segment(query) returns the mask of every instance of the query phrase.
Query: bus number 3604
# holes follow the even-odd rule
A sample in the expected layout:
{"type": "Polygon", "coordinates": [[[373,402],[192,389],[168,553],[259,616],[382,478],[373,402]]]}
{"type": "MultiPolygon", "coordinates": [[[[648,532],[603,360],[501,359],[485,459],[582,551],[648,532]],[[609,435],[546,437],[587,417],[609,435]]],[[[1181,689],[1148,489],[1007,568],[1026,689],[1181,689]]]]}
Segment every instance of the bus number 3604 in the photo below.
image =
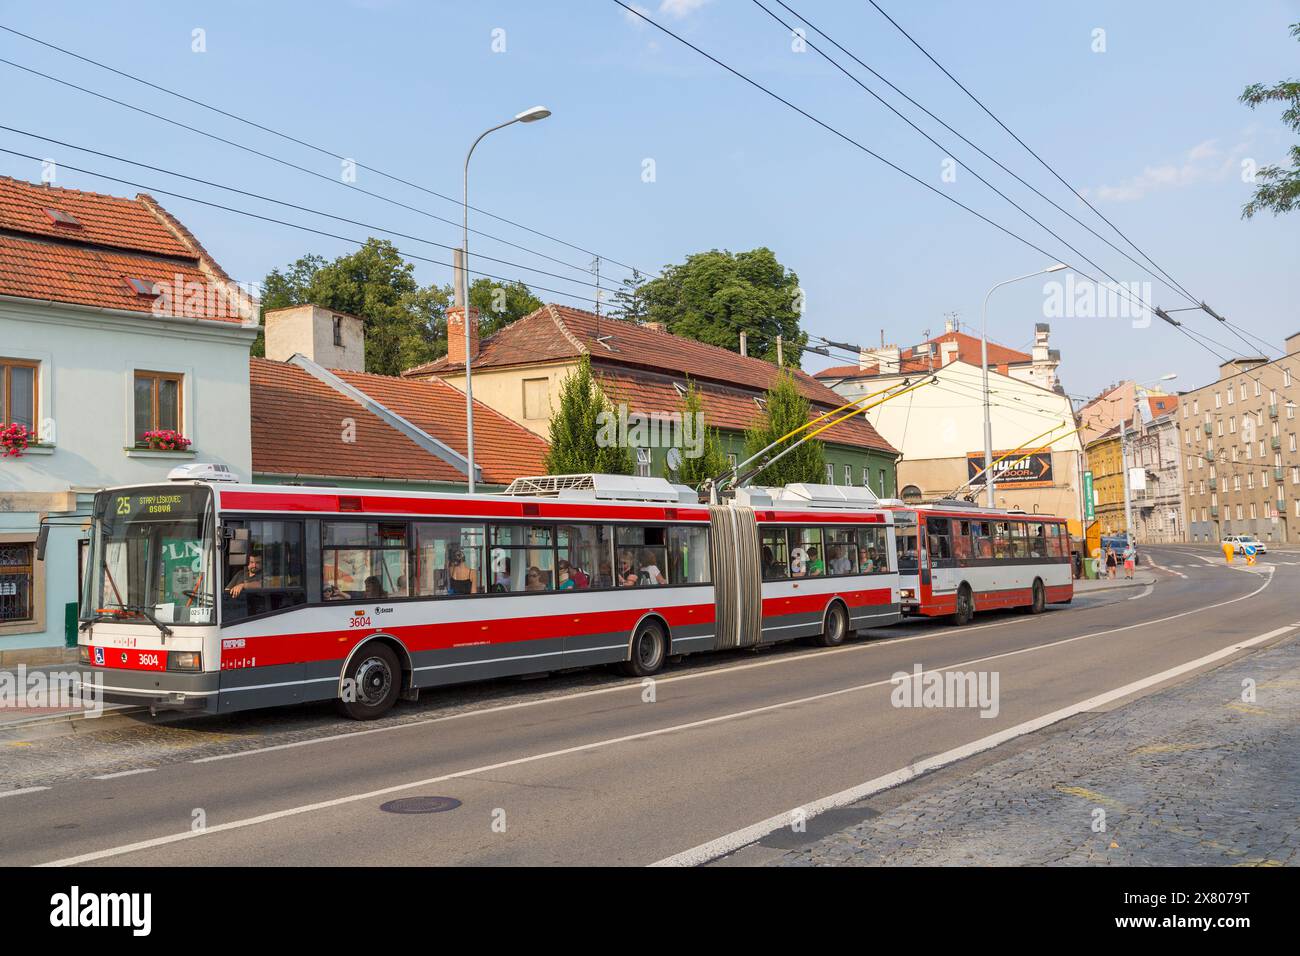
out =
{"type": "Polygon", "coordinates": [[[361,617],[354,617],[350,619],[349,625],[351,628],[368,627],[372,626],[371,616],[363,616],[361,617]]]}

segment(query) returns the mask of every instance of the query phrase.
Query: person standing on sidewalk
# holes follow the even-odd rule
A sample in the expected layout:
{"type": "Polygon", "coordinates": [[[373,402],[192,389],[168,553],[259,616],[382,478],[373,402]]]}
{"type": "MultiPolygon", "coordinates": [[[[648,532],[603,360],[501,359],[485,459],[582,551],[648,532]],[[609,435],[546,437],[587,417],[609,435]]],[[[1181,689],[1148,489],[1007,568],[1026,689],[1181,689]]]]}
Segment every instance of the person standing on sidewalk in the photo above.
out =
{"type": "Polygon", "coordinates": [[[1130,539],[1123,553],[1124,568],[1126,579],[1133,580],[1136,556],[1136,547],[1130,539]]]}
{"type": "Polygon", "coordinates": [[[1106,548],[1106,569],[1107,577],[1112,579],[1116,577],[1117,559],[1113,547],[1108,545],[1106,548]]]}

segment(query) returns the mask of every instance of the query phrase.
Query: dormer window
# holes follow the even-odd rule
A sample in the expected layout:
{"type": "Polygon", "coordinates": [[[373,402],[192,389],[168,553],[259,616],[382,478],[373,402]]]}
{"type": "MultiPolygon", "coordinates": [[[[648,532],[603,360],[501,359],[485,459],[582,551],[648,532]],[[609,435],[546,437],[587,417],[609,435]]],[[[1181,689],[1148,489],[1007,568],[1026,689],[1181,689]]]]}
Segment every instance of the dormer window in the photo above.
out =
{"type": "Polygon", "coordinates": [[[160,294],[156,284],[149,280],[131,277],[127,277],[126,281],[134,293],[139,296],[153,298],[157,298],[160,294]]]}
{"type": "Polygon", "coordinates": [[[50,218],[55,225],[70,228],[81,228],[82,224],[74,217],[70,214],[58,209],[52,208],[47,208],[43,210],[50,218]]]}

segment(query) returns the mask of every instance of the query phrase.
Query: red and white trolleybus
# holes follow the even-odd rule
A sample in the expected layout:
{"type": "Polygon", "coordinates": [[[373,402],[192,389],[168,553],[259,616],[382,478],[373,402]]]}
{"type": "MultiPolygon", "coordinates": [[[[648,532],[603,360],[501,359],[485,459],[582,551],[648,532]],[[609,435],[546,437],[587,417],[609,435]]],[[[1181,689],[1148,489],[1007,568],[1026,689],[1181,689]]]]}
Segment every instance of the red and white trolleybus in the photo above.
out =
{"type": "Polygon", "coordinates": [[[668,657],[801,638],[837,645],[855,628],[893,623],[901,617],[893,512],[880,507],[868,490],[815,485],[741,489],[727,505],[702,506],[693,490],[660,479],[596,475],[519,479],[503,494],[479,495],[238,484],[223,466],[191,465],[177,469],[168,484],[111,488],[96,495],[78,639],[82,664],[99,674],[106,699],[221,712],[332,698],[352,718],[374,718],[425,687],[614,662],[642,677],[657,672],[668,657]]]}
{"type": "Polygon", "coordinates": [[[949,616],[959,625],[967,624],[977,611],[1022,607],[1032,613],[1041,613],[1049,603],[1070,603],[1074,594],[1069,532],[1064,518],[982,507],[975,503],[953,500],[912,507],[888,502],[895,516],[902,610],[905,615],[949,616]]]}

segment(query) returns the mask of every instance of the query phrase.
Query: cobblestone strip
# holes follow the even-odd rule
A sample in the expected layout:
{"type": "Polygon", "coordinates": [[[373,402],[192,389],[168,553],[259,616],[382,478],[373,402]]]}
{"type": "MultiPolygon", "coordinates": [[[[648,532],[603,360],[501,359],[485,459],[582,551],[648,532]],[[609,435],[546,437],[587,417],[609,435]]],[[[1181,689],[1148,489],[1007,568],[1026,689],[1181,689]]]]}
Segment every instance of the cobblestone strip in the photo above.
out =
{"type": "Polygon", "coordinates": [[[1043,737],[1042,741],[874,817],[783,855],[767,865],[1297,865],[1300,846],[1300,639],[1283,644],[1043,737]]]}

